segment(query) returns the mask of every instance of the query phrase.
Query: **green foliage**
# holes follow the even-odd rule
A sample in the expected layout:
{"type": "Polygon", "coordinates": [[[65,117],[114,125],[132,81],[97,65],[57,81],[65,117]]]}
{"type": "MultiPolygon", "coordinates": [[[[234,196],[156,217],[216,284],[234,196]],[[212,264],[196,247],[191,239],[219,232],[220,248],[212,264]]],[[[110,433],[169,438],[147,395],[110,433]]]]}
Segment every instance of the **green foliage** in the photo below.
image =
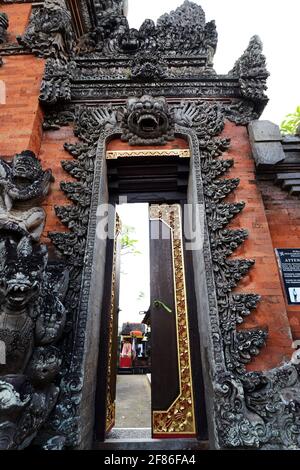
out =
{"type": "Polygon", "coordinates": [[[138,240],[132,238],[132,236],[135,232],[135,228],[125,225],[122,227],[121,242],[121,255],[134,254],[142,254],[136,249],[136,245],[138,242],[138,240]]]}
{"type": "Polygon", "coordinates": [[[288,114],[284,120],[281,125],[281,130],[283,134],[295,134],[297,130],[300,125],[300,106],[298,106],[295,112],[291,114],[288,114]]]}

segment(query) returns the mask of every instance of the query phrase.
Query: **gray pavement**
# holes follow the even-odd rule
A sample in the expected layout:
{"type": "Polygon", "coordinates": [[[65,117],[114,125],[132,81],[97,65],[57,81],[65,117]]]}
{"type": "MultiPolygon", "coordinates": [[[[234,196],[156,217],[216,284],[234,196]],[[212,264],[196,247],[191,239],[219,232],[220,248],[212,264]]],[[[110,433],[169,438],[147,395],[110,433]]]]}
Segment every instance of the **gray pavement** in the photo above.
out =
{"type": "Polygon", "coordinates": [[[118,375],[117,378],[116,413],[116,421],[115,428],[151,428],[151,387],[146,375],[118,375]]]}

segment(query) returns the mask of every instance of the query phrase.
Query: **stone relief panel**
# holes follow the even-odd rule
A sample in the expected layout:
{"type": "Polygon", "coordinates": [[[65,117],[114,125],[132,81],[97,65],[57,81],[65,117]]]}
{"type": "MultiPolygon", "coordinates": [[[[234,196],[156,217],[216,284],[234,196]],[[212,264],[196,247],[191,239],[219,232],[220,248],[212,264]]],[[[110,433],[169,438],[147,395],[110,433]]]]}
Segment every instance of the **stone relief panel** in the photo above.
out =
{"type": "Polygon", "coordinates": [[[5,347],[0,366],[0,449],[22,449],[31,444],[54,408],[60,389],[57,382],[62,362],[62,353],[58,345],[64,330],[66,318],[66,310],[63,303],[68,283],[68,273],[62,266],[50,265],[47,247],[39,242],[45,224],[45,212],[38,205],[48,193],[53,178],[50,170],[44,171],[35,154],[28,150],[14,156],[10,163],[0,159],[0,342],[5,347]]]}

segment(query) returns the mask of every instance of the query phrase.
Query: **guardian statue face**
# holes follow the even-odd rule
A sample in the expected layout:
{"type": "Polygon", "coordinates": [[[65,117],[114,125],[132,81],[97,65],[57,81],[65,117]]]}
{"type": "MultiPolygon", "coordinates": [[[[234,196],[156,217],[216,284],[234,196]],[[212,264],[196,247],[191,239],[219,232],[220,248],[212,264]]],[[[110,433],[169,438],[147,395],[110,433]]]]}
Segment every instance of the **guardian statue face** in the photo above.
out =
{"type": "Polygon", "coordinates": [[[2,301],[2,305],[6,305],[10,309],[12,314],[17,314],[32,301],[36,299],[39,293],[43,278],[43,274],[47,260],[47,253],[44,246],[34,246],[28,238],[23,238],[19,243],[5,238],[0,244],[0,255],[1,259],[0,266],[0,297],[2,301]]]}
{"type": "Polygon", "coordinates": [[[20,186],[22,187],[34,182],[34,181],[40,179],[43,172],[41,166],[39,162],[33,153],[29,151],[26,151],[16,155],[15,156],[12,163],[12,171],[10,176],[11,182],[15,184],[17,187],[20,186]]]}

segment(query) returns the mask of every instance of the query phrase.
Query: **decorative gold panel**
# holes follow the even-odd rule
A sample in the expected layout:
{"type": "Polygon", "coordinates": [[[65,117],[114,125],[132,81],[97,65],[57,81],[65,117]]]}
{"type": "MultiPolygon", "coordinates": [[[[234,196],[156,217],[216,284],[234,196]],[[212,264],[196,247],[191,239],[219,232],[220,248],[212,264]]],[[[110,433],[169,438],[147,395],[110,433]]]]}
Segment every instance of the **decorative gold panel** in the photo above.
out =
{"type": "Polygon", "coordinates": [[[117,301],[115,293],[117,272],[116,271],[118,250],[117,248],[118,242],[118,238],[121,233],[122,229],[121,221],[117,213],[116,215],[115,232],[114,246],[112,275],[111,294],[110,311],[109,324],[109,335],[108,358],[107,387],[106,402],[106,432],[109,432],[113,426],[115,422],[115,401],[113,397],[113,390],[111,390],[112,358],[113,345],[113,341],[117,339],[113,337],[114,327],[114,323],[116,311],[116,301],[117,301]]]}
{"type": "Polygon", "coordinates": [[[139,157],[173,157],[186,158],[190,158],[191,154],[190,155],[190,150],[178,149],[173,150],[167,149],[169,150],[129,150],[107,151],[106,154],[106,159],[111,160],[120,158],[139,157]]]}
{"type": "Polygon", "coordinates": [[[194,410],[193,387],[191,365],[188,314],[186,289],[185,282],[185,274],[183,244],[182,234],[181,211],[180,205],[176,204],[170,206],[166,205],[154,205],[150,206],[150,220],[160,220],[170,227],[172,238],[173,270],[176,313],[176,322],[178,353],[178,360],[179,380],[180,390],[179,395],[167,411],[153,411],[153,435],[195,435],[196,433],[194,410]]]}

